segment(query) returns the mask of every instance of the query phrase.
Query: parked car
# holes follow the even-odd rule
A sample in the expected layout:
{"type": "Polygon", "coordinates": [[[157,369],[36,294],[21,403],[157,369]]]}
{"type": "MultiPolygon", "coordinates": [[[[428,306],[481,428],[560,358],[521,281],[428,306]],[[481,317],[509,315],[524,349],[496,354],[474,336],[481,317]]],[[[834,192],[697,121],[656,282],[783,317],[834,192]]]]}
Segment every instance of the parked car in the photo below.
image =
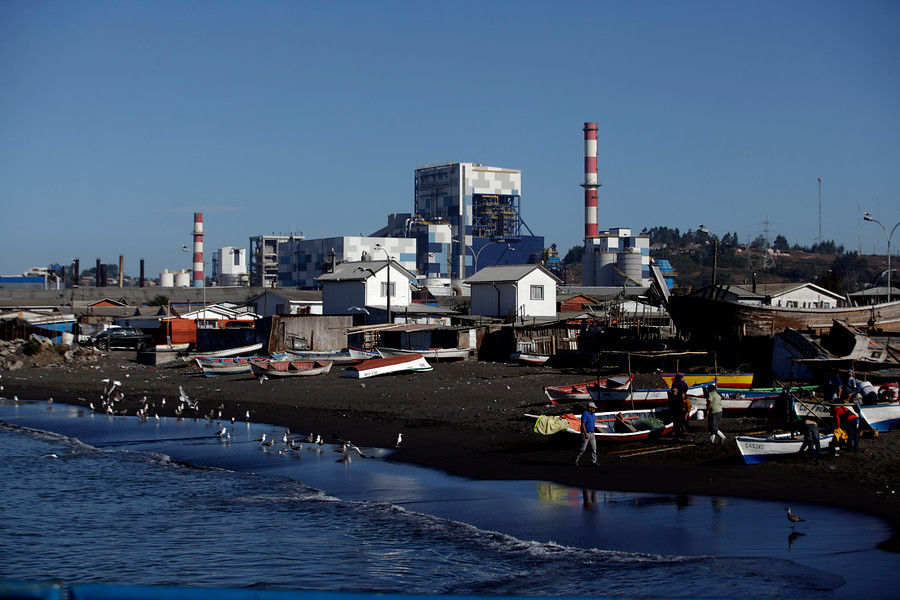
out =
{"type": "Polygon", "coordinates": [[[131,327],[118,327],[100,333],[89,340],[89,344],[99,349],[134,349],[140,351],[144,350],[150,344],[153,339],[153,335],[144,333],[139,329],[131,327]]]}

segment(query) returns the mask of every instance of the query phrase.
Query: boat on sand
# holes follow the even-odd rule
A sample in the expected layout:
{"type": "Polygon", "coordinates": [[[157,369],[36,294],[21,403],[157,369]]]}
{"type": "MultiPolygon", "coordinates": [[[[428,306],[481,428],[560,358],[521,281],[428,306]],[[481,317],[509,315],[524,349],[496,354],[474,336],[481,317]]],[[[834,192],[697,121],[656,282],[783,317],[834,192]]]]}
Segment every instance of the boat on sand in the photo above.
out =
{"type": "Polygon", "coordinates": [[[366,360],[358,364],[347,367],[344,372],[343,376],[353,378],[365,378],[398,373],[431,371],[433,368],[420,353],[407,355],[372,359],[366,360]]]}
{"type": "Polygon", "coordinates": [[[264,375],[269,378],[278,378],[304,376],[324,375],[329,373],[334,363],[331,361],[305,361],[283,360],[273,360],[269,361],[250,362],[250,370],[255,377],[259,377],[264,375]]]}

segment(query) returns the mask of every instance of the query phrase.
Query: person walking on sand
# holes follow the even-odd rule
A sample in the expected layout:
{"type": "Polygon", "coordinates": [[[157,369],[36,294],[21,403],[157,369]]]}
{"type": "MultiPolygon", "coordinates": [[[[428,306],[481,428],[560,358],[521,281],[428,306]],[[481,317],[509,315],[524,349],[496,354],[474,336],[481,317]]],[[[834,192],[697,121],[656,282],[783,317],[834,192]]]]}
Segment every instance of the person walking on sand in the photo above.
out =
{"type": "Polygon", "coordinates": [[[574,461],[575,466],[579,466],[579,461],[589,444],[590,448],[591,462],[593,466],[598,466],[598,460],[595,435],[596,417],[595,413],[597,408],[594,402],[589,402],[585,411],[581,414],[581,431],[582,441],[578,451],[575,456],[574,461]]]}
{"type": "Polygon", "coordinates": [[[723,445],[726,437],[719,429],[719,425],[722,417],[722,397],[717,391],[716,384],[709,384],[704,388],[704,392],[707,402],[707,421],[709,436],[709,443],[713,444],[717,436],[723,445]]]}
{"type": "Polygon", "coordinates": [[[684,379],[683,373],[678,372],[675,376],[671,387],[669,391],[669,405],[673,419],[674,427],[674,438],[679,441],[686,432],[686,420],[689,410],[685,410],[686,403],[688,403],[687,392],[689,387],[687,383],[684,379]]]}

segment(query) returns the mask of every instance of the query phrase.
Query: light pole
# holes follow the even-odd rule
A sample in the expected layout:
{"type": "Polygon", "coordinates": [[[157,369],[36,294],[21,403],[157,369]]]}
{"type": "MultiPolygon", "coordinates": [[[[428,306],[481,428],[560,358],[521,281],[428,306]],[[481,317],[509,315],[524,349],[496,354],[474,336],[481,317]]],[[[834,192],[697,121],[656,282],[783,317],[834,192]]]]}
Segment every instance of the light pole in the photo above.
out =
{"type": "Polygon", "coordinates": [[[882,227],[887,239],[887,268],[888,282],[887,301],[891,302],[891,240],[894,232],[900,224],[900,221],[892,228],[889,235],[886,228],[881,222],[874,218],[866,211],[864,215],[864,220],[873,222],[882,227]]]}
{"type": "MultiPolygon", "coordinates": [[[[482,246],[477,252],[469,245],[462,242],[465,248],[472,252],[473,257],[474,261],[473,264],[474,272],[477,273],[478,271],[477,265],[478,263],[478,259],[482,251],[489,246],[493,244],[499,244],[506,243],[503,238],[498,238],[500,239],[490,241],[482,246]]],[[[511,244],[507,244],[507,250],[514,250],[511,244]]],[[[459,240],[454,238],[453,241],[459,242],[459,240]]]]}
{"type": "Polygon", "coordinates": [[[713,261],[712,282],[712,286],[715,287],[717,280],[717,266],[718,244],[718,238],[713,234],[701,223],[699,231],[709,234],[713,239],[713,261]]]}
{"type": "MultiPolygon", "coordinates": [[[[202,289],[203,291],[203,324],[205,328],[205,324],[206,326],[205,313],[207,304],[206,301],[206,283],[205,278],[206,268],[206,260],[205,255],[203,259],[204,273],[204,277],[202,289]]],[[[181,251],[190,253],[193,251],[189,249],[184,244],[181,251]]]]}
{"type": "Polygon", "coordinates": [[[386,306],[387,318],[386,323],[391,324],[391,281],[390,277],[391,265],[391,258],[387,250],[379,244],[375,244],[375,249],[381,250],[385,252],[387,269],[386,298],[386,306]]]}

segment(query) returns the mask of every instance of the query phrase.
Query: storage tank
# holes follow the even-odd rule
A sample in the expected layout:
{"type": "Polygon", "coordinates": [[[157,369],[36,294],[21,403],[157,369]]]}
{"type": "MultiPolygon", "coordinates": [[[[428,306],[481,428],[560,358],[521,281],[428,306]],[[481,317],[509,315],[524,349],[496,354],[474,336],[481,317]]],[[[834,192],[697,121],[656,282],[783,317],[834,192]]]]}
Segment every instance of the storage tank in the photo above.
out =
{"type": "Polygon", "coordinates": [[[190,275],[186,270],[182,270],[174,275],[174,287],[190,287],[190,282],[191,280],[190,275]]]}
{"type": "Polygon", "coordinates": [[[626,275],[629,282],[641,285],[642,277],[642,254],[635,252],[624,252],[619,255],[618,265],[620,270],[626,275]]]}
{"type": "Polygon", "coordinates": [[[164,271],[160,273],[160,287],[174,287],[174,273],[170,272],[165,268],[164,271]]]}

